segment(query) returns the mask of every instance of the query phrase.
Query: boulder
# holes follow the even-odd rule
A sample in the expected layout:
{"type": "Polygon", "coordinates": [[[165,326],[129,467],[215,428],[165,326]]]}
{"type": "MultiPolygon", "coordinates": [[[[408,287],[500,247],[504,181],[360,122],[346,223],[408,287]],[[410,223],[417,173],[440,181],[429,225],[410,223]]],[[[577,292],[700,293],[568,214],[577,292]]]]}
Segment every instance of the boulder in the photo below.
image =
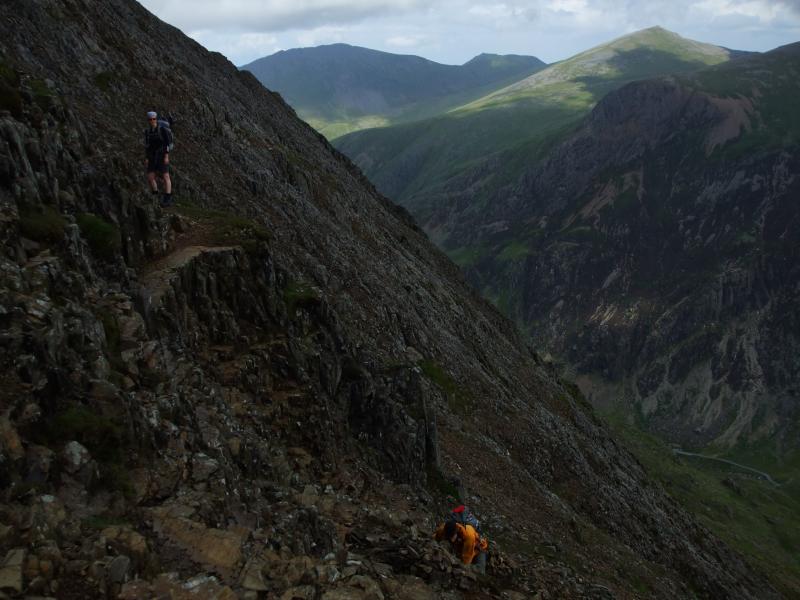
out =
{"type": "Polygon", "coordinates": [[[343,587],[325,592],[322,596],[322,600],[367,600],[367,596],[364,591],[356,588],[348,587],[343,587]]]}
{"type": "Polygon", "coordinates": [[[45,483],[49,479],[51,467],[55,454],[52,450],[46,447],[32,444],[27,448],[26,455],[26,465],[27,469],[26,478],[26,482],[33,484],[40,484],[45,483]]]}
{"type": "Polygon", "coordinates": [[[23,571],[26,555],[25,549],[20,548],[9,551],[6,556],[3,565],[0,569],[0,591],[8,591],[14,593],[21,593],[23,589],[23,571]]]}
{"type": "Polygon", "coordinates": [[[13,461],[21,459],[25,456],[25,451],[20,438],[16,430],[5,416],[0,419],[0,450],[13,461]]]}
{"type": "Polygon", "coordinates": [[[135,563],[143,564],[148,554],[147,541],[143,536],[131,528],[126,526],[112,526],[102,530],[101,534],[106,540],[107,545],[119,554],[129,556],[133,559],[135,563]]]}
{"type": "Polygon", "coordinates": [[[264,580],[263,571],[263,562],[254,558],[250,560],[242,571],[240,578],[240,585],[246,590],[259,592],[266,591],[269,589],[264,580]]]}
{"type": "Polygon", "coordinates": [[[309,585],[302,586],[293,587],[287,590],[280,596],[280,600],[313,600],[316,596],[316,587],[309,585]]]}
{"type": "Polygon", "coordinates": [[[107,574],[109,582],[120,584],[125,582],[128,578],[131,566],[131,562],[130,558],[124,555],[119,555],[110,562],[107,568],[107,574]]]}
{"type": "Polygon", "coordinates": [[[231,572],[241,560],[243,538],[240,533],[207,527],[202,524],[184,517],[173,517],[166,515],[165,509],[155,509],[154,530],[182,548],[193,561],[217,569],[227,572],[231,572]]]}
{"type": "Polygon", "coordinates": [[[61,453],[61,462],[62,466],[67,473],[72,474],[76,473],[91,461],[91,456],[87,448],[86,448],[78,442],[73,440],[67,443],[64,447],[61,453]]]}

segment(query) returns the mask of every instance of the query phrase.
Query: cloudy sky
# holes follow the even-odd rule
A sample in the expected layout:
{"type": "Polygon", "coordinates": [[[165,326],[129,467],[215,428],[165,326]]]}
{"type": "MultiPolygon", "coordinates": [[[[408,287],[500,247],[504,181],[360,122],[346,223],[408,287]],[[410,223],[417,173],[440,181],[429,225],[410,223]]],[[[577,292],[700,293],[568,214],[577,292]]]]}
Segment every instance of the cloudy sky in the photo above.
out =
{"type": "Polygon", "coordinates": [[[632,31],[659,25],[689,38],[737,49],[762,51],[800,40],[800,0],[483,0],[139,0],[146,8],[209,48],[222,53],[238,66],[283,49],[341,42],[400,54],[415,54],[446,64],[461,64],[481,52],[534,55],[550,63],[632,31]]]}

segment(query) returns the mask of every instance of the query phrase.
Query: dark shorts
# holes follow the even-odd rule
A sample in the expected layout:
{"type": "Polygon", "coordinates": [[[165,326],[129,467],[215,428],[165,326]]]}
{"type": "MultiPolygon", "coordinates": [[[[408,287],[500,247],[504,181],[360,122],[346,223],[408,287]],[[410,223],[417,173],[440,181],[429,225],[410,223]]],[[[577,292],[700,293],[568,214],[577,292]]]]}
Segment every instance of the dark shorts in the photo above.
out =
{"type": "Polygon", "coordinates": [[[156,156],[147,156],[147,172],[149,173],[153,172],[161,174],[169,173],[169,165],[164,163],[164,154],[157,154],[156,156]]]}

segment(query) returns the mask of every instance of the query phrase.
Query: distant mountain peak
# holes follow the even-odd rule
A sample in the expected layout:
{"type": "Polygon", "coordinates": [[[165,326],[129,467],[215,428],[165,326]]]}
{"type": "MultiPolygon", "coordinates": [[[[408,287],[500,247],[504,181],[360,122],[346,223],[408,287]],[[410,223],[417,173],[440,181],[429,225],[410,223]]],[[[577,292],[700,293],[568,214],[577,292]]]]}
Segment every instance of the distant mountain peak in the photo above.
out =
{"type": "Polygon", "coordinates": [[[591,78],[595,80],[616,78],[624,71],[630,80],[646,78],[658,72],[681,72],[724,62],[730,59],[732,52],[721,47],[688,39],[659,26],[655,26],[627,34],[591,48],[565,60],[552,65],[483,99],[479,100],[475,104],[483,104],[525,91],[562,82],[575,81],[579,78],[591,78]]]}
{"type": "Polygon", "coordinates": [[[441,64],[418,56],[396,54],[343,44],[321,46],[285,51],[257,60],[240,68],[253,73],[263,85],[280,93],[302,117],[331,139],[350,131],[408,121],[459,105],[524,78],[547,66],[536,57],[482,53],[461,66],[441,64]]]}
{"type": "Polygon", "coordinates": [[[681,45],[696,47],[697,46],[706,47],[721,50],[721,48],[714,45],[696,41],[685,37],[673,31],[664,28],[660,26],[651,27],[631,32],[621,36],[587,51],[588,53],[597,48],[612,47],[623,45],[627,42],[634,42],[649,45],[665,40],[681,45]]]}

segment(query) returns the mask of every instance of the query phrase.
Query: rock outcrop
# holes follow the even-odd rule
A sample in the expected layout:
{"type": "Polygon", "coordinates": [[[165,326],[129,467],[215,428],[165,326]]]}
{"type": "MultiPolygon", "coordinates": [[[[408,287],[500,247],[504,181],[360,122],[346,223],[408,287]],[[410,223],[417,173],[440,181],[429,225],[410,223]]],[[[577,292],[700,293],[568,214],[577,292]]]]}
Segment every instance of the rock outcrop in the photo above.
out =
{"type": "Polygon", "coordinates": [[[662,597],[775,598],[766,582],[650,483],[640,466],[610,438],[574,387],[561,380],[523,343],[511,325],[475,294],[403,212],[379,196],[358,171],[306,125],[273,93],[128,0],[14,1],[0,5],[0,93],[0,341],[0,594],[16,597],[371,599],[390,598],[662,597]],[[478,577],[429,538],[437,519],[459,486],[494,542],[489,577],[478,577]],[[178,208],[166,212],[144,191],[140,134],[145,110],[154,107],[176,113],[173,171],[178,208]]]}

